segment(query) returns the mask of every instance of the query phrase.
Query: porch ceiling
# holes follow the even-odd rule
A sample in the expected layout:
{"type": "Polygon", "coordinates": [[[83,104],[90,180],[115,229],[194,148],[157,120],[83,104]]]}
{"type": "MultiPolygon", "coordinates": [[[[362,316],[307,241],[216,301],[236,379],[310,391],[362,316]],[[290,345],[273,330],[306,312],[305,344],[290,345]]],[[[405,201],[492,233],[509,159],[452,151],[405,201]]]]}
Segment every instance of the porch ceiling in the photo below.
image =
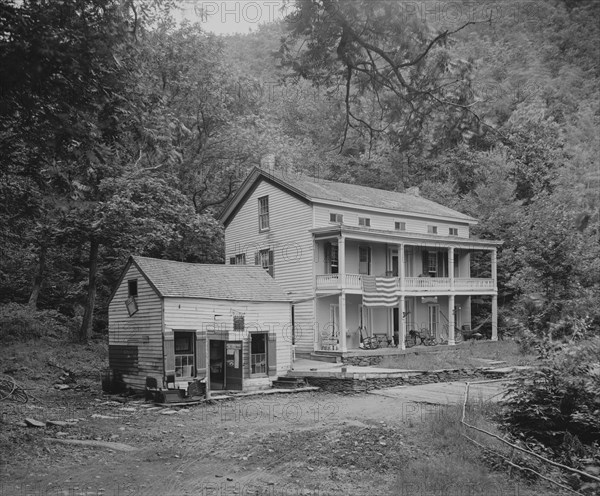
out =
{"type": "Polygon", "coordinates": [[[472,238],[462,238],[406,232],[395,232],[355,226],[338,225],[336,226],[326,226],[309,230],[316,240],[324,240],[334,238],[342,235],[347,239],[352,240],[378,242],[382,242],[394,244],[417,244],[421,246],[448,247],[457,247],[463,249],[479,250],[486,249],[494,249],[503,244],[503,241],[491,240],[483,240],[472,238]]]}

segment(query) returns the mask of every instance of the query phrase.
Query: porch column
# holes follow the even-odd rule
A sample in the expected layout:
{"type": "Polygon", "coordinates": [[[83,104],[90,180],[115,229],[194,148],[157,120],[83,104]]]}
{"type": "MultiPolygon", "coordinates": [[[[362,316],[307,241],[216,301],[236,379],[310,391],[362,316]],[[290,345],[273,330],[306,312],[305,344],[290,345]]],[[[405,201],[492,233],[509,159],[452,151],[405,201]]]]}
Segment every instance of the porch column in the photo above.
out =
{"type": "Polygon", "coordinates": [[[449,295],[448,312],[448,345],[455,345],[455,315],[454,311],[455,303],[455,295],[451,294],[453,295],[449,295]]]}
{"type": "Polygon", "coordinates": [[[404,284],[405,284],[404,280],[405,276],[404,270],[405,258],[404,248],[404,244],[400,244],[397,246],[398,252],[398,266],[399,288],[401,292],[404,288],[404,284]]]}
{"type": "Polygon", "coordinates": [[[405,348],[406,326],[406,320],[405,309],[406,311],[405,296],[400,294],[399,301],[399,339],[398,348],[404,350],[405,348]]]}
{"type": "Polygon", "coordinates": [[[450,287],[451,291],[454,291],[455,287],[454,272],[454,247],[449,247],[448,256],[448,263],[449,267],[448,267],[450,282],[450,287]]]}
{"type": "Polygon", "coordinates": [[[341,234],[338,238],[338,271],[341,293],[339,297],[339,334],[340,348],[342,352],[347,352],[346,333],[346,298],[345,289],[346,283],[345,276],[346,272],[345,253],[345,237],[341,234]]]}
{"type": "MultiPolygon", "coordinates": [[[[491,341],[497,341],[498,339],[497,327],[498,321],[498,311],[497,294],[492,296],[492,332],[491,341]]],[[[494,248],[491,253],[491,273],[493,288],[497,292],[497,250],[494,248]]]]}
{"type": "Polygon", "coordinates": [[[493,295],[492,298],[492,332],[491,341],[498,341],[498,308],[497,295],[493,295]]]}
{"type": "Polygon", "coordinates": [[[345,256],[345,236],[338,236],[338,266],[339,288],[343,290],[346,286],[345,275],[346,271],[345,256]]]}
{"type": "Polygon", "coordinates": [[[339,332],[340,348],[342,352],[346,352],[347,350],[346,334],[347,330],[346,319],[346,295],[344,289],[339,297],[339,332]]]}

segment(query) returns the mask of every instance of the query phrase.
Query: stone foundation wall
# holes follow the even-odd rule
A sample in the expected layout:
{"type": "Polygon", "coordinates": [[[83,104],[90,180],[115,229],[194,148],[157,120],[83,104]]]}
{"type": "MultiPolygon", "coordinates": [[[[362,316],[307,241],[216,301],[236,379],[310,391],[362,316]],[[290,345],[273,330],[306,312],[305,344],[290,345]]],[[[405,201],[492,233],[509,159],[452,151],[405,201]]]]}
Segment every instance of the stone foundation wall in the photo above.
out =
{"type": "Polygon", "coordinates": [[[384,357],[381,355],[374,355],[372,356],[368,356],[342,357],[342,363],[349,365],[356,366],[373,366],[377,365],[381,362],[384,357]]]}
{"type": "Polygon", "coordinates": [[[433,383],[457,381],[473,381],[502,378],[504,374],[495,374],[485,373],[481,370],[473,369],[461,369],[459,370],[449,370],[425,372],[405,378],[370,378],[364,379],[348,378],[326,377],[305,377],[310,385],[319,387],[324,391],[337,393],[360,392],[364,392],[375,389],[381,389],[389,387],[405,385],[420,385],[433,383]]]}

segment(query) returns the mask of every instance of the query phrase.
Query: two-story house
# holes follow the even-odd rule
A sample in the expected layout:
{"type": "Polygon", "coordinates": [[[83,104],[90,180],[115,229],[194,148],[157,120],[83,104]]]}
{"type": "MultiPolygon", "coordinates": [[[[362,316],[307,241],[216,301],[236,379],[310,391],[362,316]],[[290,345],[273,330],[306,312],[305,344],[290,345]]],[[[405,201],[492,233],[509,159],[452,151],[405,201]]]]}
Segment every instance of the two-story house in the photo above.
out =
{"type": "Polygon", "coordinates": [[[419,196],[330,181],[299,174],[254,168],[220,216],[225,228],[226,264],[260,264],[282,287],[293,302],[292,313],[295,346],[298,352],[359,349],[362,335],[385,334],[400,348],[404,348],[407,331],[424,329],[453,345],[455,329],[471,322],[471,297],[490,298],[492,306],[492,339],[497,339],[497,302],[496,251],[501,242],[471,238],[469,232],[476,219],[419,196]],[[471,258],[474,251],[485,254],[489,277],[481,278],[471,277],[471,258]]]}

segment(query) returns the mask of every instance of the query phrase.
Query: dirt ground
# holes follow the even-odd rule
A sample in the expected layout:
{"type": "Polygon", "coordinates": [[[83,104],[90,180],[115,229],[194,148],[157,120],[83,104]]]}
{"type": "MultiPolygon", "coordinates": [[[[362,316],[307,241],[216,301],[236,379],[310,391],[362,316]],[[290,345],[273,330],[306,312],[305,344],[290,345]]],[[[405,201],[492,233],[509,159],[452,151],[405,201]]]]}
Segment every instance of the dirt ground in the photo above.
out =
{"type": "Polygon", "coordinates": [[[30,392],[37,398],[24,405],[6,401],[0,402],[2,452],[1,457],[0,495],[132,496],[315,495],[426,495],[430,496],[523,495],[536,493],[515,482],[508,482],[506,474],[487,469],[476,449],[458,450],[448,433],[434,427],[448,424],[445,420],[456,414],[455,408],[405,403],[398,399],[368,394],[340,395],[318,392],[247,397],[184,408],[160,408],[144,401],[104,395],[91,383],[62,391],[48,388],[30,392]],[[64,439],[122,443],[90,447],[60,443],[64,439]],[[59,421],[57,426],[29,427],[22,424],[25,418],[59,421]]]}

